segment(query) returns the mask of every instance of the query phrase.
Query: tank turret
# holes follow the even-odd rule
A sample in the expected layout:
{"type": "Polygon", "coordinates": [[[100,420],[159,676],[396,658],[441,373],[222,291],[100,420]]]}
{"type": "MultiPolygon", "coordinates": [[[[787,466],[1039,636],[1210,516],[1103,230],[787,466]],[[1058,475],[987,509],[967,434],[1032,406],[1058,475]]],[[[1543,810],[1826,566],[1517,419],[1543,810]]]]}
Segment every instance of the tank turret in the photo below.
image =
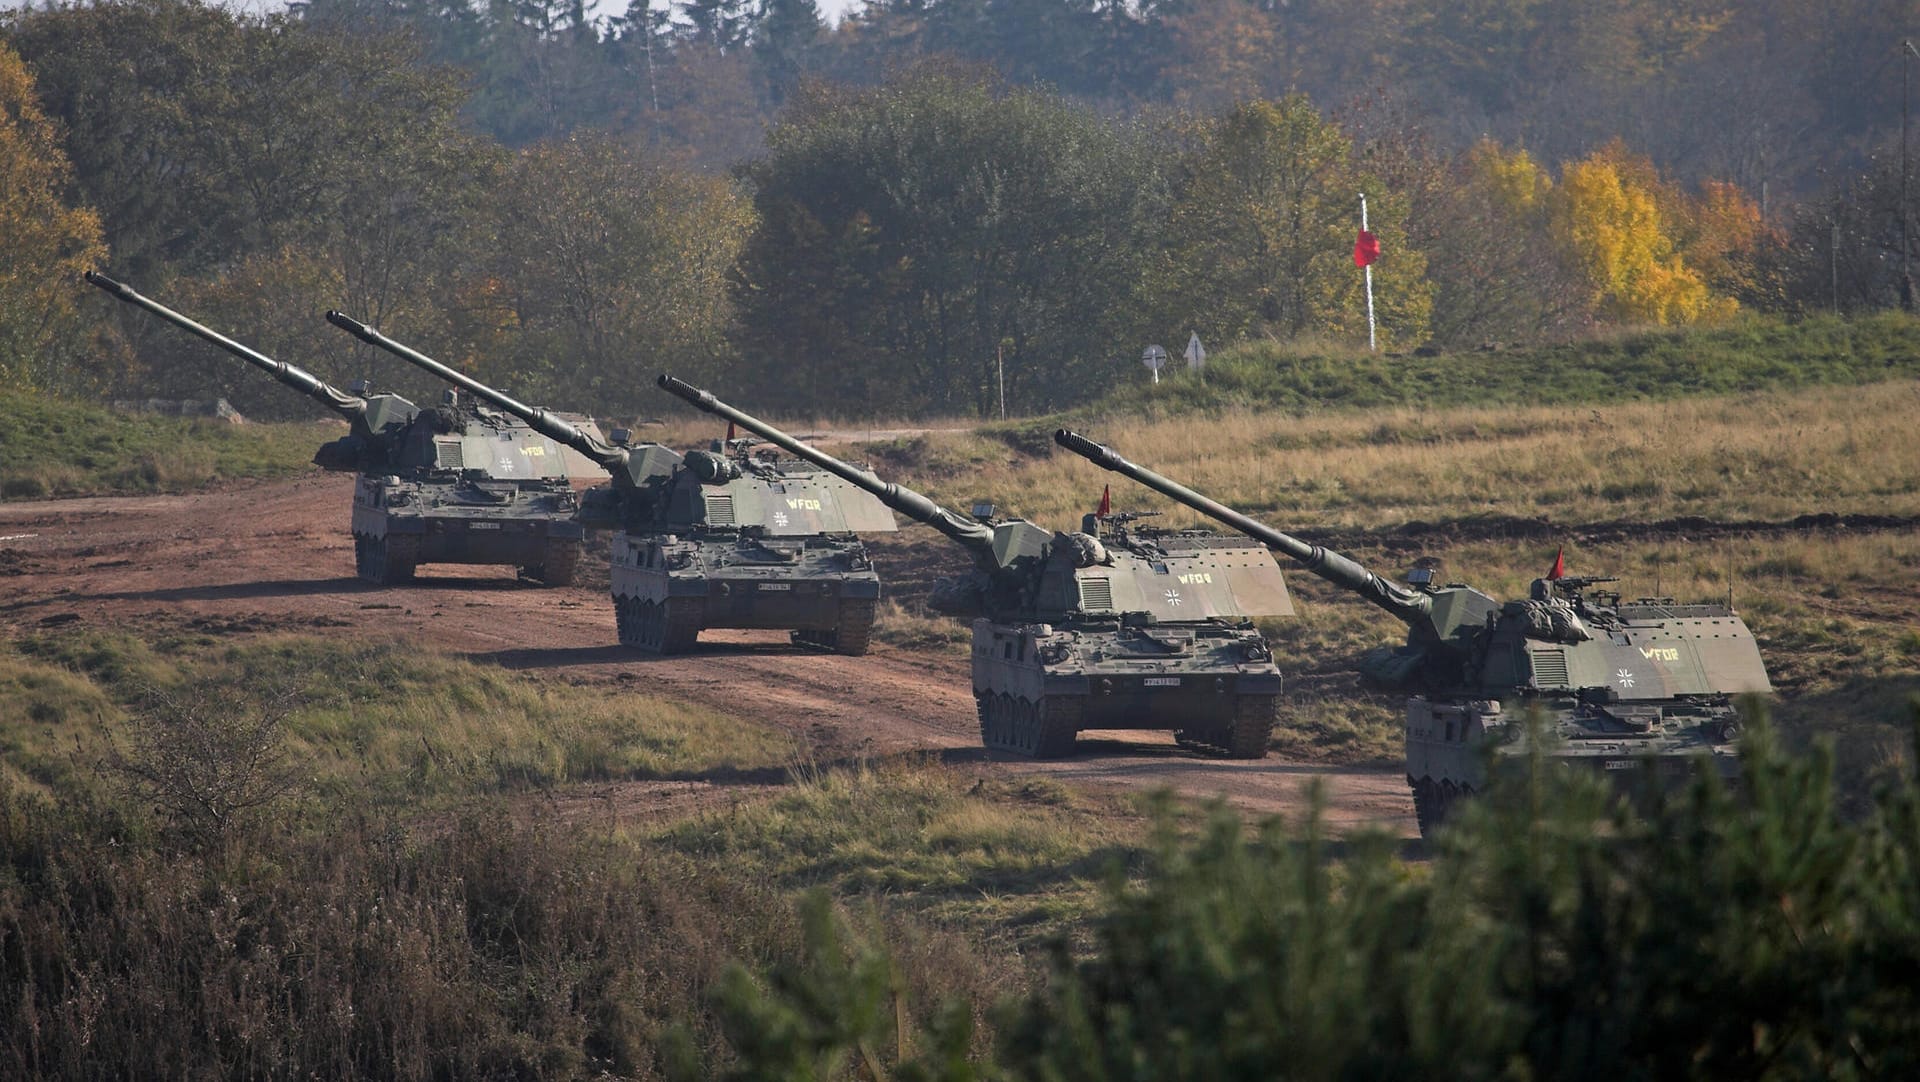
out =
{"type": "Polygon", "coordinates": [[[1410,628],[1405,645],[1372,650],[1360,660],[1361,676],[1376,684],[1414,693],[1407,714],[1409,773],[1423,832],[1441,821],[1454,796],[1471,792],[1485,781],[1480,744],[1494,742],[1506,753],[1519,748],[1515,707],[1540,710],[1550,719],[1556,758],[1607,772],[1648,763],[1658,772],[1708,759],[1716,771],[1729,776],[1738,768],[1733,739],[1740,726],[1732,696],[1772,690],[1755,638],[1731,606],[1675,603],[1670,597],[1623,600],[1619,593],[1599,588],[1613,578],[1566,576],[1558,559],[1551,573],[1535,581],[1529,597],[1500,602],[1462,583],[1436,584],[1430,570],[1416,569],[1407,588],[1387,582],[1350,559],[1262,524],[1068,430],[1060,429],[1055,442],[1109,470],[1123,474],[1194,510],[1232,526],[1320,576],[1395,615],[1410,628]]]}
{"type": "Polygon", "coordinates": [[[679,379],[663,374],[657,380],[659,386],[706,412],[721,417],[871,494],[887,507],[933,528],[968,551],[983,571],[996,571],[1010,566],[1022,558],[1036,557],[1053,538],[1053,532],[1021,520],[992,524],[955,513],[909,488],[882,480],[870,472],[829,455],[679,379]]]}
{"type": "Polygon", "coordinates": [[[1110,448],[1063,428],[1055,433],[1056,443],[1109,470],[1124,475],[1186,506],[1254,538],[1275,552],[1291,558],[1305,569],[1394,615],[1409,627],[1409,642],[1425,652],[1437,648],[1460,653],[1470,652],[1489,615],[1501,608],[1494,599],[1461,584],[1436,590],[1424,579],[1412,589],[1390,582],[1345,555],[1302,541],[1231,509],[1187,487],[1128,460],[1110,448]]]}
{"type": "Polygon", "coordinates": [[[359,339],[395,355],[472,394],[524,422],[535,431],[580,453],[610,475],[617,490],[628,491],[643,489],[650,480],[666,476],[679,464],[681,456],[656,443],[632,447],[615,445],[550,411],[529,406],[429,357],[340,312],[329,309],[325,319],[359,339]]]}
{"type": "Polygon", "coordinates": [[[1263,757],[1276,713],[1281,676],[1252,618],[1292,612],[1284,581],[1270,553],[1254,542],[1200,531],[1159,531],[1135,525],[1131,514],[1094,514],[1077,532],[1058,532],[1024,520],[995,519],[988,510],[964,517],[915,491],[836,458],[669,375],[659,385],[708,413],[722,417],[874,496],[888,507],[934,529],[969,553],[973,571],[936,591],[934,606],[946,612],[978,614],[973,622],[972,677],[984,744],[991,749],[1044,757],[1067,754],[1081,729],[1171,729],[1182,746],[1242,758],[1263,757]]]}

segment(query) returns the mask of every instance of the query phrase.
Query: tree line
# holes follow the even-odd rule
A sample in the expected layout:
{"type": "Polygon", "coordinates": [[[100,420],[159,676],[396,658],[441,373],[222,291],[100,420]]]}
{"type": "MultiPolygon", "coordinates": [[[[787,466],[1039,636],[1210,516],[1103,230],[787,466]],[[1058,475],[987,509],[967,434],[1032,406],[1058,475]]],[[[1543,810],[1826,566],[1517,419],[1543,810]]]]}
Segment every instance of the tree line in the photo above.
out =
{"type": "MultiPolygon", "coordinates": [[[[644,387],[661,367],[715,382],[744,404],[833,414],[987,414],[1062,409],[1137,377],[1139,349],[1196,333],[1213,349],[1252,338],[1365,341],[1366,301],[1352,250],[1364,193],[1383,254],[1373,268],[1378,329],[1385,349],[1569,338],[1602,324],[1682,324],[1902,300],[1901,167],[1867,117],[1872,103],[1821,96],[1831,157],[1782,151],[1761,172],[1691,157],[1646,128],[1607,121],[1601,92],[1569,143],[1501,124],[1459,139],[1459,118],[1537,107],[1500,87],[1541,79],[1540,49],[1565,69],[1662,86],[1750,25],[1746,6],[1690,14],[1617,4],[1556,23],[1564,4],[1489,4],[1477,31],[1411,5],[890,0],[828,29],[810,0],[699,0],[592,24],[579,6],[309,0],[281,14],[237,14],[196,0],[124,0],[11,13],[0,22],[0,231],[18,257],[0,274],[0,376],[68,393],[223,394],[257,415],[298,414],[302,404],[171,331],[82,296],[74,277],[86,266],[110,267],[136,287],[283,360],[341,382],[367,374],[416,394],[434,392],[320,325],[319,312],[337,306],[516,395],[621,415],[658,409],[644,387]],[[1409,73],[1352,94],[1315,73],[1359,32],[1335,25],[1400,26],[1370,48],[1401,51],[1356,69],[1409,73]],[[1614,43],[1631,54],[1572,67],[1560,34],[1614,43]],[[1305,27],[1326,31],[1325,48],[1282,47],[1305,27]],[[1409,34],[1430,28],[1419,64],[1409,34]]],[[[1873,12],[1852,10],[1814,38],[1821,49],[1873,12]]]]}

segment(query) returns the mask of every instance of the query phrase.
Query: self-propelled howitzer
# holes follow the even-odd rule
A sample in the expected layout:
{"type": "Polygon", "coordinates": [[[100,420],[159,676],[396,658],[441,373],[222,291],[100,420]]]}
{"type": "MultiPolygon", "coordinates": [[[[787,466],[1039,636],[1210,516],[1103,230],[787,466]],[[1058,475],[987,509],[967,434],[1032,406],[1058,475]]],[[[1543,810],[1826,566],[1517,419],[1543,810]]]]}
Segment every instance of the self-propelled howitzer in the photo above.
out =
{"type": "Polygon", "coordinates": [[[795,642],[857,656],[867,651],[880,593],[880,580],[856,533],[896,529],[892,516],[870,496],[810,467],[753,454],[739,441],[681,455],[661,445],[608,442],[473,379],[334,311],[327,316],[336,325],[480,397],[596,462],[611,478],[610,484],[587,494],[581,516],[592,525],[611,528],[609,580],[620,642],[662,654],[690,650],[704,628],[787,629],[795,642]]]}
{"type": "Polygon", "coordinates": [[[1462,583],[1435,584],[1429,571],[1416,569],[1406,587],[1385,581],[1350,558],[1284,534],[1120,456],[1108,448],[1062,428],[1055,435],[1060,445],[1245,533],[1325,579],[1393,614],[1410,629],[1404,646],[1374,650],[1361,659],[1361,675],[1372,683],[1410,693],[1405,724],[1409,780],[1423,833],[1440,823],[1454,799],[1485,785],[1484,746],[1492,742],[1498,755],[1525,750],[1524,713],[1538,708],[1548,722],[1550,758],[1624,779],[1645,762],[1667,779],[1684,777],[1704,759],[1724,777],[1736,773],[1739,720],[1732,697],[1772,689],[1754,637],[1739,616],[1726,604],[1677,604],[1668,597],[1624,601],[1617,592],[1592,588],[1613,579],[1554,575],[1535,581],[1530,599],[1500,602],[1462,583]]]}
{"type": "Polygon", "coordinates": [[[1080,532],[1059,532],[1025,521],[961,516],[920,494],[835,458],[670,376],[661,376],[660,386],[871,493],[888,507],[936,530],[969,552],[974,570],[937,591],[932,604],[943,612],[972,616],[972,679],[984,745],[992,749],[1045,758],[1068,754],[1079,730],[1170,729],[1184,746],[1242,759],[1265,756],[1281,687],[1279,672],[1251,617],[1289,614],[1293,610],[1279,568],[1264,547],[1244,539],[1198,531],[1162,531],[1133,527],[1134,514],[1087,515],[1080,532]]]}
{"type": "Polygon", "coordinates": [[[350,434],[321,446],[313,461],[323,468],[356,473],[352,525],[358,574],[377,585],[408,581],[420,563],[513,564],[527,577],[556,586],[571,582],[584,532],[573,517],[577,506],[558,447],[511,419],[450,402],[426,411],[393,394],[345,393],[294,365],[275,361],[93,271],[85,279],[121,300],[141,308],[209,342],[327,407],[349,421],[350,434]]]}

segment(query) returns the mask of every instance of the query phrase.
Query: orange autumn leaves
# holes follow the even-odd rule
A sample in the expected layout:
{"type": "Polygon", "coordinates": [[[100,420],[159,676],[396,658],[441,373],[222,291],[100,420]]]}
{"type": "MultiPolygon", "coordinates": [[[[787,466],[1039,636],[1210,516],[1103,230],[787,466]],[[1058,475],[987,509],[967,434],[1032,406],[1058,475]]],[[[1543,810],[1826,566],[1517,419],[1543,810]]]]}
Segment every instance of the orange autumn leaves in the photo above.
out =
{"type": "Polygon", "coordinates": [[[1709,181],[1696,196],[1663,179],[1650,161],[1615,140],[1585,158],[1564,164],[1557,182],[1523,150],[1507,151],[1488,139],[1470,152],[1473,174],[1507,211],[1567,253],[1587,278],[1596,314],[1614,321],[1674,325],[1724,320],[1739,308],[1732,294],[1741,284],[1742,254],[1752,249],[1765,230],[1758,207],[1734,185],[1709,181]]]}

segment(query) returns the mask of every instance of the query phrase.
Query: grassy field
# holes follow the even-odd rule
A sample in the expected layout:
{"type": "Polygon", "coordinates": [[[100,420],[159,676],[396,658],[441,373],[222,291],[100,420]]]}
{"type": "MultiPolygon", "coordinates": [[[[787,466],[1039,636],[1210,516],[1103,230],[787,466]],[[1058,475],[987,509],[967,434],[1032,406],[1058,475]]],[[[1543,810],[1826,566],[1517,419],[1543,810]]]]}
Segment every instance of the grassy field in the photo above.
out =
{"type": "MultiPolygon", "coordinates": [[[[1920,466],[1908,445],[1911,419],[1920,407],[1920,382],[1900,381],[1845,388],[1815,388],[1571,409],[1556,407],[1404,409],[1302,416],[1243,409],[1154,420],[1117,416],[1077,418],[1069,426],[1138,463],[1284,529],[1358,529],[1513,518],[1572,524],[1656,520],[1691,515],[1739,521],[1784,519],[1817,512],[1912,516],[1920,513],[1920,466]]],[[[989,427],[978,434],[918,436],[870,448],[884,471],[962,509],[975,498],[995,499],[1011,512],[1045,522],[1076,521],[1112,482],[1116,507],[1166,509],[1168,500],[1051,445],[1051,422],[989,427]]],[[[1184,510],[1171,521],[1194,520],[1184,510]]]]}
{"type": "MultiPolygon", "coordinates": [[[[631,845],[662,846],[746,877],[797,889],[820,886],[844,896],[923,894],[943,918],[985,928],[1016,912],[1072,912],[1060,889],[1097,879],[1107,854],[1138,833],[1126,804],[1074,794],[1044,781],[1009,781],[980,786],[940,766],[911,758],[829,767],[779,730],[617,686],[578,686],[473,664],[398,644],[352,644],[287,634],[172,635],[145,640],[128,634],[77,632],[26,637],[0,648],[0,716],[19,719],[0,735],[0,781],[11,793],[113,801],[123,794],[127,764],[166,746],[197,748],[208,769],[238,761],[231,729],[166,713],[163,703],[213,704],[209,717],[272,718],[278,757],[297,779],[283,805],[307,807],[321,821],[346,810],[395,816],[421,830],[451,812],[495,800],[575,794],[621,782],[763,779],[749,783],[688,818],[621,820],[618,831],[631,845]]],[[[591,800],[567,804],[594,819],[591,800]]]]}
{"type": "Polygon", "coordinates": [[[245,424],[122,413],[94,404],[0,391],[0,499],[34,499],[47,497],[140,492],[179,492],[230,478],[283,476],[306,470],[318,445],[345,433],[339,424],[245,424]]]}
{"type": "Polygon", "coordinates": [[[1536,346],[1519,343],[1428,356],[1372,353],[1348,344],[1255,342],[1222,349],[1210,357],[1203,377],[1178,367],[1168,369],[1157,386],[1136,362],[1125,370],[1125,384],[1086,413],[1119,412],[1157,417],[1249,407],[1300,413],[1393,408],[1447,408],[1475,405],[1581,405],[1834,385],[1855,385],[1920,376],[1920,321],[1895,311],[1854,318],[1819,316],[1796,322],[1751,314],[1722,327],[1687,329],[1619,329],[1578,342],[1536,346]]]}
{"type": "MultiPolygon", "coordinates": [[[[777,730],[618,686],[578,686],[466,663],[411,646],[247,632],[225,634],[45,633],[0,646],[0,820],[0,928],[35,941],[31,970],[0,969],[42,1005],[34,1048],[68,1048],[157,1071],[185,1055],[255,1069],[264,1053],[356,1073],[372,1066],[328,1059],[363,1039],[338,1021],[359,1011],[385,1054],[456,1064],[456,1075],[618,1073],[657,1078],[662,1044],[688,1041],[698,1062],[723,1053],[708,993],[734,960],[764,966],[800,954],[799,897],[816,889],[841,902],[902,964],[903,1009],[925,1022],[953,994],[985,1006],[1034,987],[1047,939],[1080,933],[1109,869],[1138,859],[1147,818],[1134,801],[1083,796],[1043,781],[981,780],[916,757],[825,766],[777,730]],[[122,1018],[102,1025],[46,974],[105,968],[125,995],[164,1004],[148,1038],[122,1018]],[[709,796],[668,810],[607,815],[625,786],[674,781],[708,784],[709,796]],[[258,995],[209,995],[193,973],[258,995]],[[290,1011],[308,1019],[292,1030],[263,1021],[290,1011]],[[209,1047],[196,1033],[252,1033],[209,1047]]],[[[24,1016],[0,1009],[0,1062],[49,1064],[13,1058],[24,1016]]]]}
{"type": "Polygon", "coordinates": [[[632,694],[624,689],[557,685],[392,644],[359,644],[283,635],[174,635],[148,640],[116,632],[23,637],[0,651],[0,714],[24,720],[0,735],[0,769],[18,786],[52,789],[82,783],[112,741],[127,743],[129,721],[155,693],[191,692],[215,696],[230,711],[284,713],[285,750],[302,765],[303,791],[317,798],[413,806],[486,794],[540,790],[570,783],[697,776],[718,769],[777,769],[794,760],[798,750],[779,734],[694,707],[632,694]]]}

